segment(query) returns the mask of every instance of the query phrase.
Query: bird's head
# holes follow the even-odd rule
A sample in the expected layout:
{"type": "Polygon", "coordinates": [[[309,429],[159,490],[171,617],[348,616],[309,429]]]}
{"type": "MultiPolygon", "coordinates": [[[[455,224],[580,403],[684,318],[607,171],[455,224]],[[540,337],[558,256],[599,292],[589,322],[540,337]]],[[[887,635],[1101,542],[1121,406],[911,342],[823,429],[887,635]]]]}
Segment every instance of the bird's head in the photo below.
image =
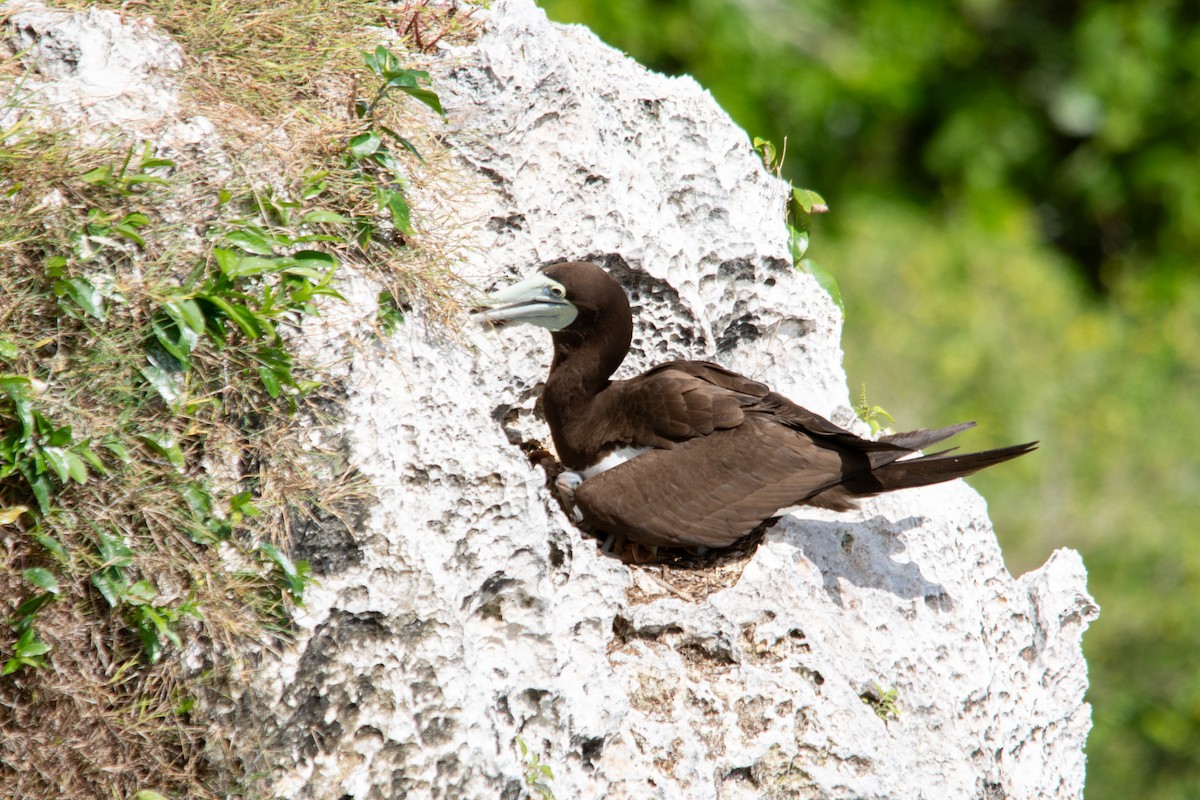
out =
{"type": "Polygon", "coordinates": [[[528,323],[556,332],[572,329],[591,329],[598,326],[609,327],[610,321],[606,317],[629,319],[630,315],[628,298],[619,283],[600,267],[588,262],[567,262],[552,265],[532,274],[515,284],[497,289],[486,296],[471,318],[500,326],[509,323],[528,323]]]}

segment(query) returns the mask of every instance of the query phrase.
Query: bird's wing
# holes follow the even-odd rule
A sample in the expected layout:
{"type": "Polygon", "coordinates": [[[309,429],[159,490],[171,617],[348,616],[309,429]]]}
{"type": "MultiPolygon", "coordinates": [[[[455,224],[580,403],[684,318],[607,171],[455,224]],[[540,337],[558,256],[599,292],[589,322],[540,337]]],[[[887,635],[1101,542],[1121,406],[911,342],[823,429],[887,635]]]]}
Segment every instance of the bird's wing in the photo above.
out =
{"type": "MultiPolygon", "coordinates": [[[[864,453],[831,446],[756,412],[746,413],[743,424],[679,443],[674,448],[653,450],[581,483],[574,498],[585,518],[604,531],[622,534],[631,540],[649,545],[672,547],[688,546],[721,547],[731,545],[781,509],[799,502],[840,481],[844,475],[868,469],[864,453]]],[[[852,501],[836,504],[841,509],[853,507],[852,501]]]]}
{"type": "Polygon", "coordinates": [[[772,391],[767,386],[709,362],[680,360],[664,363],[632,379],[614,382],[603,394],[603,405],[598,409],[602,418],[618,420],[624,429],[637,431],[638,440],[631,443],[668,449],[684,441],[741,425],[747,413],[755,412],[771,416],[778,422],[814,437],[828,439],[857,450],[897,452],[897,457],[912,450],[903,442],[866,440],[772,391]]]}
{"type": "Polygon", "coordinates": [[[765,386],[701,362],[668,362],[632,379],[614,382],[599,395],[593,425],[610,424],[630,444],[670,449],[693,438],[707,436],[715,431],[734,428],[742,424],[746,410],[756,405],[767,392],[765,386]],[[710,376],[716,376],[720,382],[711,381],[710,376]]]}

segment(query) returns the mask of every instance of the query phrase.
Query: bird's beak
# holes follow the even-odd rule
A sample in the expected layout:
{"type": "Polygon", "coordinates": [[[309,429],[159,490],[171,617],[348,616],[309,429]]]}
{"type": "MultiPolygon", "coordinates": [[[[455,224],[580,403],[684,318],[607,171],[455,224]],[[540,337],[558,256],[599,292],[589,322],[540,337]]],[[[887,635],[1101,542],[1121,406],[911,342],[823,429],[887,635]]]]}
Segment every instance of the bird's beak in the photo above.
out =
{"type": "Polygon", "coordinates": [[[540,272],[536,272],[517,283],[497,290],[487,295],[472,315],[472,320],[500,325],[511,322],[533,324],[554,331],[562,330],[571,324],[578,314],[577,309],[565,298],[566,292],[562,285],[540,272]]]}

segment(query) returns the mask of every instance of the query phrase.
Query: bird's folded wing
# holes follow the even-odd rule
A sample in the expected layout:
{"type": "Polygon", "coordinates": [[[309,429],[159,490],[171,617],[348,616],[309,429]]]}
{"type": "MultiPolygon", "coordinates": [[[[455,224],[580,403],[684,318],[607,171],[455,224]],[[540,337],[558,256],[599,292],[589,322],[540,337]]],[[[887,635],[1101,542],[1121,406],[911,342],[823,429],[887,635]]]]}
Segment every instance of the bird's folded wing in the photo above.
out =
{"type": "Polygon", "coordinates": [[[898,442],[866,440],[772,391],[767,386],[709,362],[697,361],[672,361],[660,365],[633,379],[615,382],[605,393],[603,417],[621,420],[625,429],[637,431],[640,439],[631,443],[668,449],[683,441],[741,425],[746,413],[757,412],[772,415],[778,422],[819,438],[827,438],[860,450],[899,451],[898,455],[911,449],[898,442]]]}
{"type": "Polygon", "coordinates": [[[652,450],[581,483],[574,498],[585,517],[598,528],[647,545],[723,547],[731,545],[781,509],[796,503],[839,481],[846,472],[865,468],[865,455],[824,446],[805,435],[760,414],[747,414],[742,425],[683,442],[668,450],[652,450]]]}

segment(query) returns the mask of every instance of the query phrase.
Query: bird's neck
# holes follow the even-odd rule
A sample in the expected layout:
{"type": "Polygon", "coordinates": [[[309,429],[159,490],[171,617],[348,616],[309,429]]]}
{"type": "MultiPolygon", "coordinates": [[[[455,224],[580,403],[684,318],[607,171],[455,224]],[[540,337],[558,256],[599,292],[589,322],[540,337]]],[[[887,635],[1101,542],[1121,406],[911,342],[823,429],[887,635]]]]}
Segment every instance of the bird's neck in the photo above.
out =
{"type": "Polygon", "coordinates": [[[551,431],[560,460],[574,470],[590,465],[592,443],[588,434],[594,425],[595,399],[609,386],[611,377],[623,360],[629,349],[629,338],[620,331],[613,331],[614,335],[583,338],[569,331],[555,333],[555,353],[542,398],[544,414],[551,431]]]}

